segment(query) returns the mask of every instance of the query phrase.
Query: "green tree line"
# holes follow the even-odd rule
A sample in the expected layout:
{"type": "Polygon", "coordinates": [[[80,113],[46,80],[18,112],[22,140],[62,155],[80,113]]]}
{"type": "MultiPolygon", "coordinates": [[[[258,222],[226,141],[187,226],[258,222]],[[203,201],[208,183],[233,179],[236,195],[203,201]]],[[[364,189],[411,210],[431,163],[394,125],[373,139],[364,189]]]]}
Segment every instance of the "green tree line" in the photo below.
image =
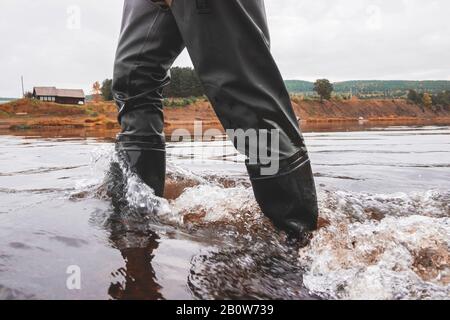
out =
{"type": "MultiPolygon", "coordinates": [[[[204,95],[204,91],[199,79],[195,72],[192,68],[187,68],[175,67],[170,70],[171,76],[171,81],[169,85],[164,89],[164,96],[169,97],[179,98],[198,97],[204,95]]],[[[102,83],[101,88],[101,92],[102,96],[105,101],[109,101],[113,100],[112,85],[112,79],[105,79],[102,83]]]]}
{"type": "Polygon", "coordinates": [[[425,92],[426,93],[419,93],[414,90],[409,90],[407,97],[408,101],[425,107],[436,106],[450,106],[450,90],[442,91],[438,93],[433,94],[425,92]]]}
{"type": "MultiPolygon", "coordinates": [[[[333,92],[338,95],[345,94],[344,99],[350,93],[361,98],[377,98],[382,97],[405,98],[414,103],[422,105],[430,104],[437,106],[449,106],[450,81],[351,81],[332,83],[326,79],[321,79],[313,82],[294,80],[289,80],[285,82],[290,93],[309,93],[319,96],[321,100],[330,100],[333,92]]],[[[164,96],[170,98],[186,98],[203,96],[205,92],[195,71],[191,68],[175,67],[171,69],[171,82],[164,90],[164,96]]],[[[112,87],[112,79],[105,79],[101,86],[101,93],[104,100],[108,101],[113,100],[112,87]]]]}
{"type": "Polygon", "coordinates": [[[184,68],[179,67],[175,67],[171,69],[171,81],[169,85],[164,89],[164,95],[167,97],[175,97],[179,98],[196,97],[204,95],[204,90],[197,75],[193,69],[188,67],[184,68]]]}
{"type": "MultiPolygon", "coordinates": [[[[334,91],[338,93],[346,93],[353,92],[353,94],[387,93],[391,94],[397,92],[402,92],[406,95],[409,90],[415,90],[419,92],[439,93],[450,89],[450,81],[402,81],[396,80],[392,81],[378,80],[358,80],[352,81],[337,82],[333,83],[334,91]]],[[[285,82],[288,89],[291,93],[306,93],[314,91],[314,83],[300,80],[286,80],[285,82]]]]}

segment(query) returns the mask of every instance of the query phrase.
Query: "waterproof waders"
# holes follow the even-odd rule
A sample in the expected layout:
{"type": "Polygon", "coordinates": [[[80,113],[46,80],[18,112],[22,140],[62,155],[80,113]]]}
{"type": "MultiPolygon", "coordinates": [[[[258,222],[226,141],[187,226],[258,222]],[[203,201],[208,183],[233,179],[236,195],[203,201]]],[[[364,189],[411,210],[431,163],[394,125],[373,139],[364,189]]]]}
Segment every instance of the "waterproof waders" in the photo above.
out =
{"type": "MultiPolygon", "coordinates": [[[[315,229],[317,225],[318,208],[314,180],[308,155],[288,93],[280,73],[270,51],[270,42],[263,0],[166,0],[170,7],[163,1],[139,0],[125,0],[122,26],[115,64],[113,86],[114,96],[119,109],[119,120],[123,132],[118,136],[117,147],[119,153],[130,169],[139,175],[161,197],[164,192],[165,170],[165,146],[162,95],[163,88],[170,82],[169,69],[183,49],[187,48],[197,73],[219,119],[225,129],[244,132],[253,130],[257,133],[276,130],[279,136],[277,150],[269,150],[269,154],[277,155],[279,162],[279,171],[270,175],[262,174],[263,162],[246,162],[256,199],[265,215],[271,219],[275,225],[295,237],[315,229]]],[[[241,148],[235,143],[238,150],[250,157],[250,148],[241,148]]]]}

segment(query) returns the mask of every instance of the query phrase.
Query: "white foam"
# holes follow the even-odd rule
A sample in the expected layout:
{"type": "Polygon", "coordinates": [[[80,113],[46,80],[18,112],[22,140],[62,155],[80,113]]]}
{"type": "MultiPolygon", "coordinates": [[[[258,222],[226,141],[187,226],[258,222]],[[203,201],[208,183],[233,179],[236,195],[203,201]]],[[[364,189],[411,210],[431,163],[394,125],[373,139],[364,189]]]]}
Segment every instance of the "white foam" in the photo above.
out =
{"type": "Polygon", "coordinates": [[[434,218],[415,215],[405,217],[387,217],[380,222],[370,221],[363,223],[356,222],[349,225],[344,221],[319,230],[312,240],[311,245],[299,251],[299,260],[306,270],[304,277],[304,285],[314,293],[336,299],[411,299],[450,298],[450,288],[449,284],[450,268],[449,264],[450,218],[434,218]],[[429,261],[430,257],[421,256],[427,252],[438,261],[429,261]]]}
{"type": "Polygon", "coordinates": [[[146,214],[155,214],[159,216],[167,215],[171,213],[167,200],[156,196],[153,189],[146,185],[137,175],[133,174],[128,174],[127,179],[126,199],[129,206],[137,210],[146,214]]]}
{"type": "Polygon", "coordinates": [[[217,185],[207,184],[191,188],[187,190],[177,199],[171,203],[172,209],[180,217],[189,214],[197,215],[203,222],[228,221],[232,221],[241,218],[244,213],[252,213],[259,214],[258,207],[250,189],[242,186],[238,186],[233,188],[225,188],[217,185]]]}

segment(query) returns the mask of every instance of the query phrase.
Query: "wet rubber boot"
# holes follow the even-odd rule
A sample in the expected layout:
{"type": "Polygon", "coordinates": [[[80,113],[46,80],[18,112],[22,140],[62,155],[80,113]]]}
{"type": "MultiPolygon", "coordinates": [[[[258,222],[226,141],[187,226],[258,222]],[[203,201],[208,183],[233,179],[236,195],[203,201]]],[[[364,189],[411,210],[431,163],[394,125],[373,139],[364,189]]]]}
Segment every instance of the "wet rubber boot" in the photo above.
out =
{"type": "Polygon", "coordinates": [[[159,146],[153,142],[146,140],[148,137],[127,136],[122,134],[118,136],[116,144],[116,151],[121,162],[126,166],[126,170],[137,175],[143,182],[153,189],[156,196],[163,197],[164,193],[166,166],[166,153],[163,146],[159,146]]]}
{"type": "Polygon", "coordinates": [[[255,165],[247,165],[247,169],[250,177],[256,199],[264,214],[269,217],[278,228],[286,231],[290,240],[305,243],[309,240],[310,232],[317,228],[318,212],[316,189],[310,161],[308,156],[296,155],[290,159],[283,161],[281,165],[282,167],[278,174],[271,176],[265,176],[260,174],[260,170],[261,166],[255,165]]]}
{"type": "Polygon", "coordinates": [[[162,197],[164,193],[165,178],[166,170],[166,162],[165,139],[163,134],[158,132],[154,127],[154,122],[152,121],[155,117],[153,108],[142,108],[133,110],[124,114],[121,118],[122,133],[118,135],[116,143],[116,151],[120,162],[124,165],[126,170],[137,175],[141,180],[154,190],[156,196],[162,197]]]}

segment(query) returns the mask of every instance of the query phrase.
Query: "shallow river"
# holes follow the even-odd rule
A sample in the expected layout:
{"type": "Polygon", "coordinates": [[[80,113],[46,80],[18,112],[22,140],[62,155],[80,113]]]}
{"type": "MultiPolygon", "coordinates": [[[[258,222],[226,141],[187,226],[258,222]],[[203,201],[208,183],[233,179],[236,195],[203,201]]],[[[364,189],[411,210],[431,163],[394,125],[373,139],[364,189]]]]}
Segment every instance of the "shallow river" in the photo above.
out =
{"type": "Polygon", "coordinates": [[[242,159],[229,144],[221,141],[170,143],[169,148],[167,199],[157,199],[134,175],[127,175],[127,207],[119,209],[113,205],[104,179],[114,155],[112,141],[99,138],[80,138],[70,134],[8,133],[0,136],[0,299],[201,299],[205,298],[354,299],[433,299],[450,297],[450,126],[405,127],[397,126],[360,131],[305,133],[319,192],[321,226],[308,247],[299,250],[286,245],[284,236],[275,231],[260,213],[248,184],[242,159]],[[81,271],[81,289],[73,288],[70,271],[81,271]]]}

